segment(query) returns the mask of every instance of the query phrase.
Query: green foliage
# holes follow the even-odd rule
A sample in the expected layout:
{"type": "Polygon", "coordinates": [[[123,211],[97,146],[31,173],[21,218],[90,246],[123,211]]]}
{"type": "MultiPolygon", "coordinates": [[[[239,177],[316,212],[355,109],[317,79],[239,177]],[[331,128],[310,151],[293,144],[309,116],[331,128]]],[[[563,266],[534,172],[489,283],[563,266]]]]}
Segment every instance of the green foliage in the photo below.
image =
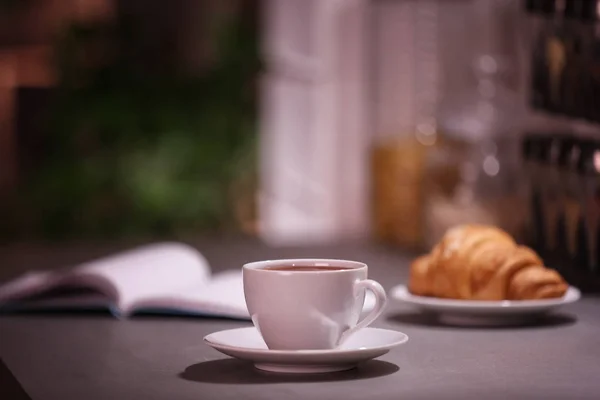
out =
{"type": "Polygon", "coordinates": [[[203,229],[220,229],[232,226],[230,188],[233,181],[244,176],[253,176],[256,133],[254,82],[260,68],[257,33],[240,18],[220,25],[221,31],[216,35],[219,55],[213,67],[201,76],[185,76],[173,70],[146,72],[133,62],[130,56],[136,42],[131,24],[123,23],[115,27],[73,26],[61,41],[58,52],[61,76],[57,102],[50,115],[48,156],[42,169],[29,179],[22,204],[34,211],[34,225],[47,236],[84,235],[158,234],[203,229]],[[103,52],[109,61],[99,66],[86,66],[90,49],[103,52]]]}

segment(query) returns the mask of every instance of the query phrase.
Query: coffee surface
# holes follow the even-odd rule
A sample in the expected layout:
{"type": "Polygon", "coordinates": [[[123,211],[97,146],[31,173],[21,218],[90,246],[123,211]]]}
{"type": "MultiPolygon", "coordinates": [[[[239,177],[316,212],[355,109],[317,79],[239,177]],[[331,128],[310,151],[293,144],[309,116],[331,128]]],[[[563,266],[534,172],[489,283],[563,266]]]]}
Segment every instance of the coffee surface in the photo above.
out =
{"type": "Polygon", "coordinates": [[[283,265],[279,266],[275,266],[263,268],[266,270],[275,271],[287,271],[304,272],[327,271],[333,271],[346,270],[353,269],[348,267],[332,266],[296,266],[283,265]]]}

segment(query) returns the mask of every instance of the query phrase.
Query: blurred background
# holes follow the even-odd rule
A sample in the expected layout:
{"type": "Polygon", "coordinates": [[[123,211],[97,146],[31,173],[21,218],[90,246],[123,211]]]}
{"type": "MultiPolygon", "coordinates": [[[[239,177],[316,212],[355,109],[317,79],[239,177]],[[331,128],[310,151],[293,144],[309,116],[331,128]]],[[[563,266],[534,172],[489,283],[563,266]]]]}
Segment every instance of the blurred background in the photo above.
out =
{"type": "Polygon", "coordinates": [[[600,59],[600,2],[593,0],[171,0],[0,0],[0,234],[4,242],[181,238],[225,233],[251,236],[274,246],[315,244],[349,240],[376,241],[402,250],[423,251],[431,247],[449,227],[459,223],[474,222],[498,225],[552,259],[575,264],[588,271],[598,272],[598,195],[600,96],[600,74],[595,62],[600,59]]]}

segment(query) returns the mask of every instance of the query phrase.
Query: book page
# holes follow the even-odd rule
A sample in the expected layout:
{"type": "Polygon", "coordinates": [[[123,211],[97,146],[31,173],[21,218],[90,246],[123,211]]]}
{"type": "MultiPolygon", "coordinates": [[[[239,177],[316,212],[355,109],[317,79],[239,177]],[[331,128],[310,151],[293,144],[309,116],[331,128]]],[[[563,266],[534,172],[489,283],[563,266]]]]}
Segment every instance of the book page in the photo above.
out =
{"type": "Polygon", "coordinates": [[[0,286],[0,311],[34,311],[62,309],[67,310],[100,309],[110,309],[115,302],[116,296],[113,285],[105,280],[91,277],[74,282],[69,270],[62,270],[54,271],[30,271],[0,286]]]}
{"type": "Polygon", "coordinates": [[[17,277],[12,280],[0,285],[0,304],[6,302],[38,294],[55,286],[59,279],[59,275],[51,271],[30,271],[17,277]]]}
{"type": "Polygon", "coordinates": [[[242,275],[241,268],[215,274],[211,280],[202,284],[187,286],[185,290],[160,296],[156,296],[133,303],[127,312],[136,313],[156,312],[165,314],[178,314],[225,317],[247,319],[248,315],[244,296],[242,275]]]}
{"type": "Polygon", "coordinates": [[[81,282],[83,284],[87,282],[94,282],[94,286],[104,286],[102,291],[114,291],[118,309],[123,311],[129,308],[131,304],[148,299],[176,294],[187,288],[205,286],[210,276],[210,271],[208,263],[204,257],[192,247],[178,243],[161,243],[145,246],[83,264],[75,268],[69,283],[81,282]]]}
{"type": "Polygon", "coordinates": [[[86,288],[77,288],[57,287],[46,291],[26,298],[21,301],[9,303],[3,305],[3,311],[14,312],[32,311],[36,312],[43,311],[65,311],[69,312],[78,311],[95,311],[99,310],[104,311],[108,310],[116,316],[120,315],[119,311],[114,309],[114,301],[110,298],[101,292],[86,288]]]}
{"type": "MultiPolygon", "coordinates": [[[[240,319],[250,319],[245,300],[243,286],[242,270],[240,268],[215,274],[211,280],[197,287],[192,287],[173,295],[159,296],[132,304],[131,312],[152,312],[206,316],[224,317],[240,319]]],[[[375,306],[375,296],[367,290],[363,308],[363,312],[370,312],[375,306]]]]}

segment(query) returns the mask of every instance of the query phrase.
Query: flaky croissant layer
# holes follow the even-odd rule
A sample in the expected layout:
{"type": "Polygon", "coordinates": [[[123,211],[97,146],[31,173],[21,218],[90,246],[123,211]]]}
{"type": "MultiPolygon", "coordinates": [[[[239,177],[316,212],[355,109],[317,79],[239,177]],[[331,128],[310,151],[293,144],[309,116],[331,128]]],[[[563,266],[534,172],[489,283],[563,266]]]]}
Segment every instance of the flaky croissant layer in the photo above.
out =
{"type": "Polygon", "coordinates": [[[457,226],[448,230],[439,242],[430,252],[415,259],[410,267],[409,291],[416,295],[455,299],[482,300],[517,300],[555,298],[562,297],[568,289],[568,285],[556,271],[546,268],[538,255],[531,249],[525,246],[518,245],[510,235],[501,229],[492,226],[467,224],[457,226]]]}

